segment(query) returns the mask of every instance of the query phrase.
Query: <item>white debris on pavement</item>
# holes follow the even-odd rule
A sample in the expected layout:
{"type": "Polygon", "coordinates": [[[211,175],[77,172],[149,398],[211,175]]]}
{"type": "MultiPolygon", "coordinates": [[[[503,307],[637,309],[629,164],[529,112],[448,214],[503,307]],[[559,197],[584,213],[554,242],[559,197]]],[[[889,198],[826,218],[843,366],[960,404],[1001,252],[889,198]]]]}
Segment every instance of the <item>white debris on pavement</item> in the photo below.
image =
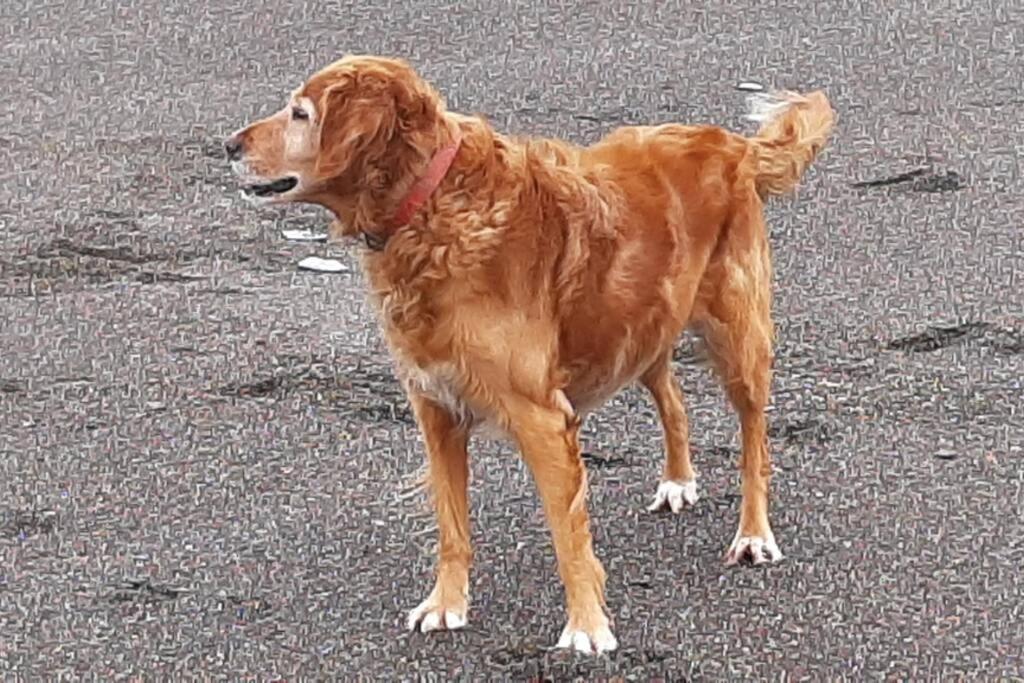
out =
{"type": "Polygon", "coordinates": [[[763,92],[766,88],[762,84],[751,81],[741,81],[736,85],[736,89],[743,91],[754,92],[763,92]]]}
{"type": "Polygon", "coordinates": [[[345,272],[349,269],[340,261],[333,259],[326,259],[314,256],[310,256],[298,262],[297,266],[301,269],[329,273],[345,272]]]}
{"type": "Polygon", "coordinates": [[[290,241],[313,242],[323,242],[327,241],[328,235],[325,233],[320,233],[305,229],[294,229],[290,230],[282,230],[281,234],[283,238],[290,241]]]}

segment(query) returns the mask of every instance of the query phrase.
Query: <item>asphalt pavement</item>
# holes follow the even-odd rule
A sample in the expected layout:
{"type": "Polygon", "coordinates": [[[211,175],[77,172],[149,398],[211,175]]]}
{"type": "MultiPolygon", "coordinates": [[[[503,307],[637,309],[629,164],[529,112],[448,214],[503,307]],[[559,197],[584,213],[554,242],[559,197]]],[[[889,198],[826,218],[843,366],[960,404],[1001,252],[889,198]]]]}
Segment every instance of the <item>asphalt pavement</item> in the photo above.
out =
{"type": "Polygon", "coordinates": [[[0,677],[7,679],[493,680],[512,679],[988,679],[1024,676],[1024,387],[1024,202],[1022,196],[1024,12],[1012,1],[951,2],[637,2],[270,2],[266,0],[37,2],[0,4],[0,677]],[[648,514],[662,459],[656,411],[641,390],[629,389],[585,424],[596,548],[609,573],[608,598],[621,650],[599,660],[551,650],[563,625],[563,602],[552,550],[533,486],[513,448],[473,443],[474,571],[469,629],[452,635],[407,634],[403,620],[430,588],[434,537],[424,499],[402,496],[422,465],[422,448],[363,292],[355,244],[289,243],[280,230],[325,227],[328,217],[315,209],[254,210],[239,201],[219,143],[234,127],[278,107],[309,72],[349,51],[400,55],[412,61],[460,111],[485,114],[502,130],[592,141],[622,123],[709,122],[749,131],[735,82],[750,79],[792,89],[825,88],[839,114],[834,139],[795,197],[774,202],[768,210],[776,274],[777,359],[771,422],[776,471],[771,519],[786,561],[768,568],[722,566],[738,515],[737,424],[709,371],[682,340],[677,369],[687,395],[702,501],[680,516],[648,514]],[[338,274],[305,273],[295,265],[309,255],[337,258],[347,267],[338,274]]]}

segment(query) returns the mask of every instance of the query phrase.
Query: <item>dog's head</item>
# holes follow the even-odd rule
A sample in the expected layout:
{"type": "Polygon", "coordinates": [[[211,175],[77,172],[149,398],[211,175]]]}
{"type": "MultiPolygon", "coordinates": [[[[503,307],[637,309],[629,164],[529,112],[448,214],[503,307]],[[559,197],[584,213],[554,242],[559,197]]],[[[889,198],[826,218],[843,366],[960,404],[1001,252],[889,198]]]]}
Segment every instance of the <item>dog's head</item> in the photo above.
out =
{"type": "Polygon", "coordinates": [[[432,153],[442,125],[444,105],[439,95],[402,60],[367,56],[347,56],[314,74],[307,82],[295,91],[283,109],[234,133],[225,142],[226,153],[243,184],[243,194],[260,203],[302,202],[327,203],[329,197],[350,196],[397,181],[404,166],[432,153]]]}

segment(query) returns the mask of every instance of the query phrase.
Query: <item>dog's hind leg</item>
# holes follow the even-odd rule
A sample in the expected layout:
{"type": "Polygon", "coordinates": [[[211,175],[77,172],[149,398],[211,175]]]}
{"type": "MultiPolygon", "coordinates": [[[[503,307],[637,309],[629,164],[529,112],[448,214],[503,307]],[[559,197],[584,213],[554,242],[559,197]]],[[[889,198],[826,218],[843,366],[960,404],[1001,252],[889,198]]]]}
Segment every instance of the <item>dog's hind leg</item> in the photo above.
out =
{"type": "Polygon", "coordinates": [[[688,420],[682,393],[678,382],[672,373],[671,350],[655,363],[641,378],[642,383],[652,395],[662,423],[665,453],[663,474],[653,503],[647,510],[655,511],[667,508],[676,513],[680,512],[685,505],[695,505],[698,499],[697,487],[690,454],[688,420]]]}
{"type": "Polygon", "coordinates": [[[410,399],[425,442],[429,467],[428,477],[437,519],[439,539],[435,586],[429,597],[409,614],[408,625],[410,630],[428,631],[460,628],[466,625],[468,606],[468,577],[472,556],[470,541],[468,501],[468,428],[445,408],[424,397],[411,392],[410,399]]]}
{"type": "Polygon", "coordinates": [[[765,411],[770,395],[773,329],[771,315],[771,262],[758,201],[750,201],[745,212],[738,212],[729,228],[728,242],[706,276],[712,278],[714,293],[707,302],[702,328],[707,346],[728,396],[740,419],[742,436],[742,451],[740,462],[742,496],[739,526],[735,537],[726,555],[726,563],[733,564],[748,556],[756,563],[773,562],[782,558],[769,522],[768,504],[771,467],[765,411]]]}

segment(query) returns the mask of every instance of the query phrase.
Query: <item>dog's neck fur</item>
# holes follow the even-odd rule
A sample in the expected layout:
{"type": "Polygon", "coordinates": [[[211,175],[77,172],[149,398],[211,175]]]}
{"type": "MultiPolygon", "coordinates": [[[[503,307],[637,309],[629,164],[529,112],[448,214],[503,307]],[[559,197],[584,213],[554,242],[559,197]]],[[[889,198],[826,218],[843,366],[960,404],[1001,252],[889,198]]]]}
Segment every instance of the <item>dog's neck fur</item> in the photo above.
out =
{"type": "MultiPolygon", "coordinates": [[[[336,219],[333,229],[344,236],[354,236],[365,233],[376,233],[393,228],[391,224],[403,201],[411,189],[423,175],[437,151],[451,144],[455,138],[454,123],[449,122],[443,111],[438,111],[438,124],[431,130],[397,135],[379,158],[369,160],[358,169],[359,178],[347,172],[327,185],[319,203],[333,213],[336,219]]],[[[399,230],[405,226],[393,226],[399,230]]]]}

